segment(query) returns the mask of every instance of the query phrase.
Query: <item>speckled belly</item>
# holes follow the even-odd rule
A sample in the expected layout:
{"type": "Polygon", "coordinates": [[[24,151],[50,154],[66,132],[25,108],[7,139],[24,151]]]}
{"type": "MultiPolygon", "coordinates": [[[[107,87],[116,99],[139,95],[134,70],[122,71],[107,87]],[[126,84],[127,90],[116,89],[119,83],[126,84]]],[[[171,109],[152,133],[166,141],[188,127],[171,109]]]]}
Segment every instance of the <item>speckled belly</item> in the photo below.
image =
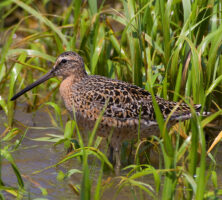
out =
{"type": "MultiPolygon", "coordinates": [[[[103,137],[108,138],[110,134],[112,134],[111,143],[114,146],[121,146],[121,145],[124,140],[128,140],[137,139],[138,137],[138,127],[137,125],[130,127],[125,126],[127,127],[116,128],[107,126],[100,123],[97,129],[96,134],[99,136],[103,137]]],[[[92,131],[95,125],[96,121],[87,119],[82,115],[78,112],[77,111],[75,116],[80,132],[84,134],[89,132],[92,131]]],[[[150,135],[157,135],[159,134],[159,130],[158,126],[155,126],[149,127],[141,125],[140,130],[140,138],[152,136],[150,135]]]]}

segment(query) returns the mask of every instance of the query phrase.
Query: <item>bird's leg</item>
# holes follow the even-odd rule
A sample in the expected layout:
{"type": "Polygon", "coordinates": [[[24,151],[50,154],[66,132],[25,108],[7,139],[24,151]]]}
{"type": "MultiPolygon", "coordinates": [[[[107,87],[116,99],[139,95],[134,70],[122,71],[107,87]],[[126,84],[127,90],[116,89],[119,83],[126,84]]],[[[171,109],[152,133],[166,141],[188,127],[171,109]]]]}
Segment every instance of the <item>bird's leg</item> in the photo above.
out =
{"type": "Polygon", "coordinates": [[[109,135],[107,139],[108,149],[109,152],[108,159],[112,164],[113,166],[114,164],[113,154],[114,150],[113,145],[111,141],[112,135],[112,131],[114,130],[112,130],[109,135]]]}
{"type": "Polygon", "coordinates": [[[114,148],[113,147],[110,143],[109,146],[109,154],[108,158],[111,163],[114,164],[113,155],[114,148]]]}
{"type": "Polygon", "coordinates": [[[115,167],[115,174],[118,175],[119,175],[120,171],[121,164],[120,157],[120,153],[119,146],[116,146],[114,150],[116,162],[115,167]]]}
{"type": "Polygon", "coordinates": [[[126,164],[130,164],[132,159],[133,146],[134,144],[133,140],[131,140],[130,145],[130,150],[127,162],[129,162],[126,164]]]}

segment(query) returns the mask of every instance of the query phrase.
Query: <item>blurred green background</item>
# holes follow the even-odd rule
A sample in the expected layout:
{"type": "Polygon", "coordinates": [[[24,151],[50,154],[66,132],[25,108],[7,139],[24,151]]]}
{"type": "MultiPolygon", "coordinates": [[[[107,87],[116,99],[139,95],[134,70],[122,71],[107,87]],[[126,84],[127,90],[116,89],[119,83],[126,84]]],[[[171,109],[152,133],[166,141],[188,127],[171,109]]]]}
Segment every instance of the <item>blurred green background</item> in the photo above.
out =
{"type": "MultiPolygon", "coordinates": [[[[80,170],[82,174],[77,185],[72,184],[71,189],[75,198],[88,199],[103,199],[103,192],[112,188],[114,200],[125,187],[130,191],[128,199],[144,199],[148,196],[153,199],[215,199],[221,197],[221,184],[218,172],[222,163],[217,163],[217,149],[211,154],[207,154],[207,150],[212,141],[219,142],[222,128],[221,117],[222,93],[222,2],[211,0],[156,0],[151,1],[143,0],[102,1],[90,0],[86,1],[78,0],[60,1],[38,0],[1,0],[0,5],[0,104],[2,120],[1,129],[1,157],[0,170],[3,175],[2,161],[6,160],[12,167],[18,183],[12,186],[0,177],[1,199],[8,198],[8,193],[18,199],[31,198],[27,193],[29,187],[22,174],[13,157],[13,153],[22,148],[24,144],[23,140],[28,137],[27,131],[33,128],[22,121],[22,116],[14,115],[22,108],[23,112],[38,115],[38,110],[45,109],[49,117],[50,125],[64,135],[59,136],[55,134],[38,140],[53,142],[55,145],[63,143],[66,150],[72,141],[75,145],[75,152],[64,157],[61,162],[76,157],[84,158],[80,170]],[[103,170],[108,165],[112,168],[106,157],[106,152],[101,152],[98,148],[101,142],[101,138],[90,136],[92,143],[84,144],[78,130],[74,142],[72,136],[75,124],[69,117],[63,105],[58,89],[61,80],[54,78],[32,90],[14,102],[9,99],[17,92],[40,77],[52,67],[57,56],[61,53],[70,50],[75,51],[83,57],[88,74],[97,74],[133,83],[167,100],[180,101],[181,99],[191,104],[202,104],[204,110],[214,113],[205,119],[194,115],[192,120],[182,123],[160,138],[154,137],[140,141],[130,147],[126,144],[122,151],[122,162],[127,168],[120,177],[116,177],[103,170]],[[93,164],[87,162],[88,155],[93,155],[101,161],[93,164]],[[128,162],[129,148],[134,149],[132,162],[128,162]],[[152,157],[160,157],[156,167],[151,163],[152,157]],[[111,182],[109,189],[103,184],[105,177],[111,182]],[[151,152],[157,148],[159,152],[153,156],[151,152]],[[94,165],[100,166],[98,170],[91,170],[94,165]]],[[[63,178],[67,181],[70,177],[62,172],[58,172],[63,178]]],[[[47,187],[42,190],[41,196],[47,197],[47,187]]],[[[74,165],[64,173],[72,172],[74,165]]]]}

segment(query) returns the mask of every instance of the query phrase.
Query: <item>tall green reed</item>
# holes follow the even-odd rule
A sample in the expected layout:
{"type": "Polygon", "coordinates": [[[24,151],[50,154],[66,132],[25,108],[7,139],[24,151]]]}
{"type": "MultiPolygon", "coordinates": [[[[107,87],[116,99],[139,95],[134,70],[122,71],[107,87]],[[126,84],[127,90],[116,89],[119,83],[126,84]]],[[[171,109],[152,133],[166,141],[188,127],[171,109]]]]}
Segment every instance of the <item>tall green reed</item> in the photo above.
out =
{"type": "MultiPolygon", "coordinates": [[[[3,20],[19,6],[24,14],[29,16],[21,18],[22,23],[12,29],[7,41],[1,50],[0,71],[1,91],[10,88],[8,99],[1,95],[0,103],[8,117],[8,125],[12,127],[14,103],[8,101],[14,92],[17,85],[23,86],[25,77],[32,81],[34,75],[32,71],[26,69],[35,69],[35,73],[46,71],[49,65],[46,61],[54,61],[56,56],[66,50],[76,50],[84,57],[88,73],[99,74],[128,81],[146,88],[151,92],[158,123],[161,131],[160,145],[164,160],[163,169],[168,170],[161,175],[164,179],[162,199],[173,198],[176,194],[178,179],[182,176],[183,183],[190,191],[184,190],[184,198],[191,198],[203,199],[204,189],[208,181],[204,176],[206,172],[206,143],[202,127],[220,115],[221,110],[211,117],[207,117],[204,121],[193,113],[193,118],[190,123],[185,123],[185,129],[189,135],[185,141],[178,136],[174,144],[174,135],[170,135],[164,128],[165,124],[155,100],[155,94],[169,100],[179,101],[184,96],[187,103],[200,103],[210,108],[215,104],[219,107],[221,103],[221,74],[222,70],[221,59],[221,2],[195,1],[151,1],[137,0],[121,1],[122,7],[118,10],[105,8],[103,2],[99,8],[95,1],[82,2],[73,0],[67,9],[61,9],[60,16],[45,15],[32,7],[32,1],[24,2],[17,0],[1,3],[0,7],[10,6],[5,14],[3,20]],[[28,35],[22,41],[12,45],[13,34],[20,31],[28,35]],[[7,71],[7,66],[11,57],[17,55],[17,63],[12,65],[11,70],[7,71]],[[26,27],[25,23],[29,24],[30,17],[38,24],[37,29],[26,27]],[[188,167],[184,165],[181,170],[177,170],[182,157],[188,160],[188,167]],[[200,164],[198,162],[198,150],[200,146],[201,152],[200,164]],[[115,31],[115,25],[121,25],[119,30],[115,31]],[[18,63],[26,64],[29,68],[23,67],[18,63]],[[28,58],[31,56],[36,58],[28,58]]],[[[85,189],[88,198],[90,198],[90,187],[88,183],[90,174],[87,162],[87,154],[84,154],[83,168],[85,173],[82,184],[82,196],[85,189]]],[[[25,98],[33,108],[39,106],[34,106],[48,101],[48,99],[30,98],[28,94],[25,98]]],[[[54,100],[56,96],[58,82],[54,78],[48,86],[54,100]]],[[[48,102],[48,106],[53,106],[57,114],[58,127],[63,127],[60,116],[61,112],[56,109],[57,105],[48,102]]],[[[70,143],[71,132],[67,131],[65,147],[67,148],[70,143]]],[[[101,188],[97,186],[95,197],[99,199],[101,188]]],[[[101,184],[102,170],[97,184],[101,184]]],[[[89,145],[90,149],[98,155],[97,151],[89,145]]],[[[105,155],[99,154],[101,159],[105,161],[105,155]]],[[[72,126],[69,121],[65,128],[72,126]]]]}

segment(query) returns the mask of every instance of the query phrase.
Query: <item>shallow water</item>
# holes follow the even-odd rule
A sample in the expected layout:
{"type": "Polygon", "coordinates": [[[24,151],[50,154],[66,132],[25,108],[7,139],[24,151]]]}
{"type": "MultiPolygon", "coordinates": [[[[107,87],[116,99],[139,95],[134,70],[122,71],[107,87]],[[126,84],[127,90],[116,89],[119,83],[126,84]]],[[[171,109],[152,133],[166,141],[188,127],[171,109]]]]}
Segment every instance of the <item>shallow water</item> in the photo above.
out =
{"type": "MultiPolygon", "coordinates": [[[[66,172],[71,169],[77,169],[81,170],[81,163],[76,159],[72,159],[61,165],[47,169],[37,174],[32,174],[37,171],[41,170],[57,163],[66,155],[63,144],[55,146],[50,142],[44,142],[32,140],[33,139],[47,136],[49,133],[63,136],[63,134],[61,130],[49,128],[44,130],[36,130],[32,129],[28,130],[26,136],[18,150],[12,153],[14,159],[23,177],[25,183],[26,193],[23,199],[33,199],[42,197],[42,198],[55,200],[79,199],[79,196],[75,194],[69,185],[70,184],[77,186],[81,184],[81,174],[75,174],[70,178],[60,181],[56,179],[57,175],[60,170],[66,172]],[[39,187],[47,189],[47,195],[43,195],[39,187]]],[[[49,115],[44,110],[44,108],[37,110],[35,114],[23,112],[25,105],[21,104],[16,107],[15,119],[25,125],[37,127],[52,127],[49,115]]],[[[17,186],[17,182],[16,177],[9,163],[5,160],[3,160],[2,167],[2,178],[5,184],[11,186],[17,186]]],[[[222,169],[222,159],[220,155],[222,152],[222,146],[217,149],[217,157],[216,155],[218,182],[219,186],[222,185],[221,171],[222,169]]],[[[134,199],[134,196],[130,188],[125,188],[115,199],[127,200],[134,199]]],[[[113,187],[108,188],[103,194],[102,199],[112,199],[115,194],[117,189],[114,183],[113,187]]],[[[0,111],[0,128],[1,134],[4,130],[3,123],[7,121],[6,117],[4,115],[3,111],[0,111]]],[[[104,184],[109,183],[115,176],[110,173],[104,173],[103,180],[104,184]]],[[[95,184],[92,185],[92,191],[94,191],[99,173],[99,169],[94,169],[92,175],[95,184]]],[[[12,195],[4,193],[7,200],[16,199],[12,195]]],[[[151,183],[153,182],[151,176],[151,180],[145,180],[151,183]]],[[[208,165],[211,161],[208,157],[208,165]]]]}
{"type": "MultiPolygon", "coordinates": [[[[22,144],[19,149],[12,153],[14,159],[21,173],[26,184],[26,188],[28,192],[27,196],[31,196],[31,199],[42,196],[41,190],[38,188],[41,187],[47,189],[48,195],[44,198],[53,199],[66,199],[72,196],[73,194],[68,185],[65,181],[63,182],[57,181],[56,178],[58,171],[61,170],[65,172],[68,169],[67,166],[59,166],[55,168],[54,167],[46,170],[40,173],[34,175],[33,172],[43,169],[56,163],[61,160],[64,155],[64,149],[62,145],[54,147],[52,142],[41,142],[32,140],[32,139],[46,136],[50,133],[61,135],[63,134],[59,131],[54,129],[39,130],[35,130],[31,129],[27,132],[26,137],[22,142],[22,144]]],[[[46,112],[43,111],[43,109],[37,112],[34,118],[32,113],[29,114],[24,112],[23,113],[20,109],[15,112],[15,119],[24,124],[28,126],[35,126],[48,127],[52,126],[49,118],[46,112]]],[[[5,183],[11,186],[16,186],[16,178],[11,167],[9,163],[3,160],[2,172],[3,170],[2,178],[5,183]]],[[[81,167],[77,160],[71,160],[76,168],[81,167]]],[[[10,199],[10,196],[6,197],[10,199]]]]}
{"type": "MultiPolygon", "coordinates": [[[[36,174],[32,174],[35,172],[46,168],[59,162],[66,154],[63,144],[55,146],[50,142],[46,142],[31,140],[40,137],[46,137],[48,133],[60,135],[64,134],[60,130],[52,129],[39,130],[29,129],[25,138],[22,142],[21,146],[16,151],[12,153],[14,160],[17,165],[25,183],[25,188],[28,193],[24,195],[24,199],[31,199],[40,198],[64,200],[71,199],[79,199],[79,197],[74,193],[69,185],[70,183],[76,186],[81,184],[81,174],[75,174],[63,181],[57,181],[56,177],[60,170],[66,172],[71,169],[77,169],[81,170],[81,163],[76,159],[72,159],[61,165],[48,169],[36,174]],[[46,189],[48,194],[45,196],[41,193],[40,187],[46,189]]],[[[42,109],[38,110],[35,114],[23,112],[24,108],[24,105],[19,105],[14,116],[16,120],[28,126],[43,127],[52,127],[48,114],[42,109]]],[[[5,160],[3,160],[2,167],[2,178],[5,184],[9,186],[17,186],[17,180],[9,163],[5,160]]],[[[103,199],[112,198],[115,193],[115,188],[111,189],[107,189],[103,195],[103,199]]],[[[131,199],[129,192],[123,192],[115,199],[131,199]]],[[[1,134],[4,131],[3,124],[6,120],[2,110],[0,114],[1,118],[0,130],[1,134]]],[[[99,175],[99,169],[94,169],[92,178],[94,177],[96,186],[96,179],[99,175]]],[[[108,174],[104,174],[103,180],[106,181],[115,176],[110,173],[108,174]]],[[[16,199],[12,195],[4,193],[7,200],[16,199]]],[[[94,188],[95,186],[92,186],[92,191],[94,188]]]]}

